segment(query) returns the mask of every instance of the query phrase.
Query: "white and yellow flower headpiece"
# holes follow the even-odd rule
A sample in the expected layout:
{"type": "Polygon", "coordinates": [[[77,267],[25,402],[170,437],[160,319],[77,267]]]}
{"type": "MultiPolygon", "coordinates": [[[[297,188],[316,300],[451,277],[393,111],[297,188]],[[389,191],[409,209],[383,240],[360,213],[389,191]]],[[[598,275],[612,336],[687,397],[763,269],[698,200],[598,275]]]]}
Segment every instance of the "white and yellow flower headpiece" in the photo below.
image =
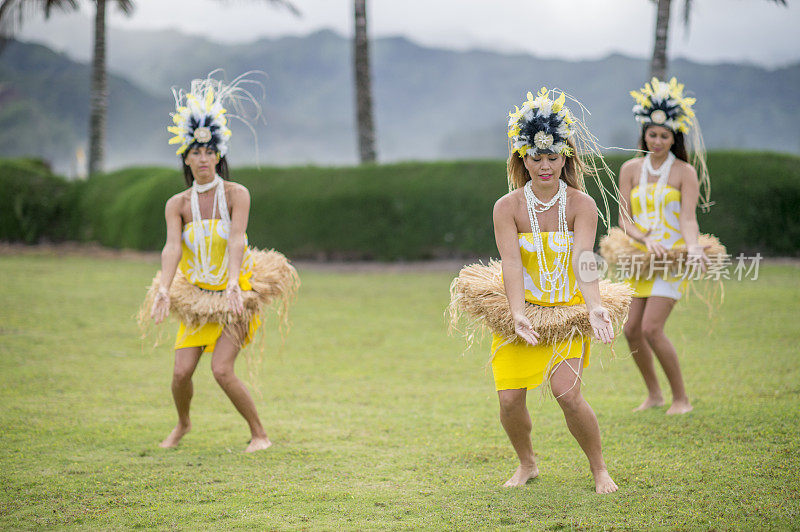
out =
{"type": "Polygon", "coordinates": [[[256,110],[255,118],[261,117],[261,107],[253,96],[240,85],[247,83],[254,83],[261,86],[259,82],[244,78],[255,71],[243,74],[228,84],[212,77],[220,70],[214,70],[206,79],[193,79],[189,92],[172,88],[177,110],[171,114],[174,125],[167,128],[174,136],[169,140],[169,144],[179,144],[176,154],[180,156],[192,147],[199,146],[209,146],[223,156],[227,154],[232,133],[228,126],[228,116],[241,120],[256,134],[249,122],[243,116],[248,113],[242,113],[242,101],[250,102],[256,110]],[[225,104],[233,107],[238,114],[228,114],[225,104]]]}
{"type": "MultiPolygon", "coordinates": [[[[539,154],[557,154],[575,158],[574,169],[578,188],[585,191],[585,177],[593,180],[602,200],[602,207],[597,211],[602,223],[608,227],[610,223],[610,203],[616,201],[619,195],[614,174],[607,164],[603,155],[604,148],[585,125],[586,116],[591,114],[579,100],[560,89],[542,87],[534,99],[533,93],[528,92],[526,101],[509,114],[508,129],[510,155],[519,154],[520,158],[526,155],[535,156],[539,154]],[[578,115],[565,105],[567,100],[578,115]]],[[[510,169],[507,175],[509,191],[514,190],[517,185],[510,169]]],[[[509,169],[513,162],[509,157],[509,169]]]]}
{"type": "Polygon", "coordinates": [[[515,106],[515,111],[509,114],[508,129],[508,135],[511,140],[511,149],[522,157],[527,154],[534,156],[538,154],[551,153],[562,154],[567,156],[572,155],[572,149],[567,141],[575,132],[570,126],[575,121],[565,104],[565,94],[561,93],[556,99],[556,92],[542,87],[534,99],[532,92],[527,92],[527,100],[523,102],[522,107],[515,106]]]}
{"type": "Polygon", "coordinates": [[[634,118],[642,125],[656,125],[666,127],[675,132],[688,133],[694,122],[694,112],[691,106],[696,102],[696,98],[686,97],[683,93],[684,85],[677,82],[675,76],[668,82],[663,82],[654,77],[651,81],[638,91],[631,91],[630,95],[636,100],[636,104],[633,108],[634,118]]]}
{"type": "Polygon", "coordinates": [[[696,102],[696,98],[684,96],[684,85],[677,82],[675,76],[667,83],[654,78],[639,91],[630,91],[631,96],[636,100],[636,104],[633,108],[635,119],[644,126],[652,124],[665,127],[676,133],[684,134],[685,146],[690,155],[690,162],[697,172],[700,185],[700,197],[699,206],[706,213],[712,204],[710,200],[710,178],[705,158],[705,147],[699,124],[692,107],[696,102]]]}

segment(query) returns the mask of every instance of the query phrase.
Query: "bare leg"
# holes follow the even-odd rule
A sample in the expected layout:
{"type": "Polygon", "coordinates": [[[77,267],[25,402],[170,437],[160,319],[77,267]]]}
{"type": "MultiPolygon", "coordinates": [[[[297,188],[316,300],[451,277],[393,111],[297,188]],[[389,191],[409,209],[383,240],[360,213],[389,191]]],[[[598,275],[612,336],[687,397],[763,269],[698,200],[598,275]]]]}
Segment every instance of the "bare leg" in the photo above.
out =
{"type": "Polygon", "coordinates": [[[524,387],[520,389],[502,390],[498,391],[500,407],[500,420],[518,456],[520,465],[510,479],[505,483],[503,487],[522,487],[530,480],[538,476],[539,472],[535,460],[530,435],[532,424],[526,405],[526,397],[527,391],[524,387]]]}
{"type": "Polygon", "coordinates": [[[190,347],[176,350],[172,383],[171,388],[178,415],[178,423],[168,436],[160,443],[160,447],[169,448],[177,446],[182,437],[191,430],[191,425],[189,413],[193,390],[192,377],[202,353],[202,347],[190,347]]]}
{"type": "Polygon", "coordinates": [[[664,332],[664,325],[676,301],[670,298],[657,296],[649,298],[642,322],[642,330],[646,340],[654,352],[667,377],[672,391],[673,402],[666,414],[681,414],[689,412],[693,408],[686,393],[676,350],[664,332]]]}
{"type": "Polygon", "coordinates": [[[581,383],[579,378],[582,373],[582,359],[570,359],[560,363],[551,374],[550,381],[551,388],[561,407],[569,430],[587,456],[594,479],[596,492],[600,494],[605,494],[617,491],[618,487],[610,477],[602,453],[600,432],[597,419],[592,409],[581,394],[581,383]]]}
{"type": "Polygon", "coordinates": [[[662,392],[655,372],[652,353],[642,330],[642,321],[648,298],[633,298],[630,307],[628,317],[623,330],[631,352],[648,390],[648,397],[633,411],[639,411],[663,405],[664,403],[662,392]]]}
{"type": "Polygon", "coordinates": [[[251,452],[268,448],[272,445],[259,419],[253,399],[242,382],[234,373],[234,364],[239,351],[238,343],[225,331],[217,342],[212,359],[212,370],[214,377],[231,401],[237,410],[245,419],[250,427],[251,439],[245,452],[251,452]]]}

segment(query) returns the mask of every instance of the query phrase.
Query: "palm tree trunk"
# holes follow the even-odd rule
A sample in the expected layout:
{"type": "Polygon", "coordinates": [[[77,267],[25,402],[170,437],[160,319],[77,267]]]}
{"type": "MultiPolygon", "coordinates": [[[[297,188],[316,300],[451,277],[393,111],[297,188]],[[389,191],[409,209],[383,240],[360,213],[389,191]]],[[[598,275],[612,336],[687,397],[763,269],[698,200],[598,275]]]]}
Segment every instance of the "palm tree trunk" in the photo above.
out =
{"type": "Polygon", "coordinates": [[[105,30],[105,20],[106,0],[96,0],[96,11],[94,39],[94,53],[93,58],[90,103],[89,146],[89,176],[93,175],[103,170],[105,130],[107,103],[106,49],[105,30]]]}
{"type": "Polygon", "coordinates": [[[372,104],[372,94],[368,45],[366,9],[366,0],[354,0],[355,22],[354,53],[354,61],[358,138],[360,158],[361,163],[372,162],[376,161],[375,139],[372,104]]]}
{"type": "Polygon", "coordinates": [[[667,41],[669,29],[671,0],[657,0],[657,12],[655,32],[655,40],[650,69],[650,77],[656,77],[661,80],[666,79],[667,67],[667,41]]]}

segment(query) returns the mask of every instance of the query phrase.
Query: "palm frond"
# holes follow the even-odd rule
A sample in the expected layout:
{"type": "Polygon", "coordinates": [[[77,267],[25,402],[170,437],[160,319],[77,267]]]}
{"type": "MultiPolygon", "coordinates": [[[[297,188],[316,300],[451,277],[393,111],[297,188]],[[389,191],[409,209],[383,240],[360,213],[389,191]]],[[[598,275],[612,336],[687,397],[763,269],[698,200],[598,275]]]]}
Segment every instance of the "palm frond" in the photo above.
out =
{"type": "Polygon", "coordinates": [[[295,16],[298,17],[302,17],[302,13],[293,3],[288,0],[266,0],[278,6],[282,6],[285,8],[295,16]]]}
{"type": "Polygon", "coordinates": [[[683,8],[683,22],[687,35],[689,30],[691,17],[692,4],[693,0],[685,0],[683,8]]]}
{"type": "Polygon", "coordinates": [[[0,0],[0,38],[5,39],[10,38],[23,25],[24,21],[31,17],[43,14],[45,18],[48,18],[53,10],[68,12],[79,10],[79,5],[78,0],[0,0]]]}
{"type": "Polygon", "coordinates": [[[124,13],[124,14],[129,15],[133,12],[135,6],[133,0],[116,0],[115,4],[117,5],[118,9],[124,13]]]}

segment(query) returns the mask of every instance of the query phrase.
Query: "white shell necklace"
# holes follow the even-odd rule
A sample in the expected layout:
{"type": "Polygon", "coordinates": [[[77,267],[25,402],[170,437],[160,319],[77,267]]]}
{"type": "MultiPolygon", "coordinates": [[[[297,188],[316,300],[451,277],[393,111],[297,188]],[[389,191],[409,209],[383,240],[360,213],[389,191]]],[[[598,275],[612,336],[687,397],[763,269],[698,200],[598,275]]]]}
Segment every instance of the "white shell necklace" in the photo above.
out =
{"type": "Polygon", "coordinates": [[[640,209],[642,214],[641,218],[646,230],[654,229],[659,226],[665,198],[663,192],[668,180],[671,168],[676,158],[674,154],[670,151],[666,159],[657,170],[653,168],[650,154],[647,154],[644,158],[641,169],[639,183],[639,195],[640,209]],[[650,219],[647,207],[647,194],[648,174],[659,177],[654,192],[654,198],[655,216],[651,225],[649,221],[650,219]]]}
{"type": "Polygon", "coordinates": [[[216,188],[209,223],[210,230],[215,211],[219,212],[221,223],[229,225],[230,221],[224,189],[224,184],[222,178],[216,174],[214,179],[209,183],[201,185],[193,181],[190,197],[192,216],[192,221],[196,223],[193,229],[193,243],[198,256],[198,267],[190,280],[194,283],[198,281],[211,285],[220,285],[227,277],[228,252],[226,247],[222,262],[215,274],[213,271],[214,267],[211,262],[213,235],[209,235],[207,244],[205,240],[205,230],[199,207],[199,194],[216,188]]]}
{"type": "Polygon", "coordinates": [[[559,180],[559,189],[550,201],[544,202],[538,199],[532,189],[530,180],[523,188],[526,199],[531,228],[533,234],[539,270],[540,289],[544,291],[557,291],[562,289],[567,281],[566,271],[569,253],[569,245],[565,251],[557,251],[552,270],[548,269],[545,256],[544,245],[538,221],[536,214],[546,211],[558,203],[558,232],[568,238],[568,230],[566,218],[566,198],[567,186],[564,180],[559,180]]]}

